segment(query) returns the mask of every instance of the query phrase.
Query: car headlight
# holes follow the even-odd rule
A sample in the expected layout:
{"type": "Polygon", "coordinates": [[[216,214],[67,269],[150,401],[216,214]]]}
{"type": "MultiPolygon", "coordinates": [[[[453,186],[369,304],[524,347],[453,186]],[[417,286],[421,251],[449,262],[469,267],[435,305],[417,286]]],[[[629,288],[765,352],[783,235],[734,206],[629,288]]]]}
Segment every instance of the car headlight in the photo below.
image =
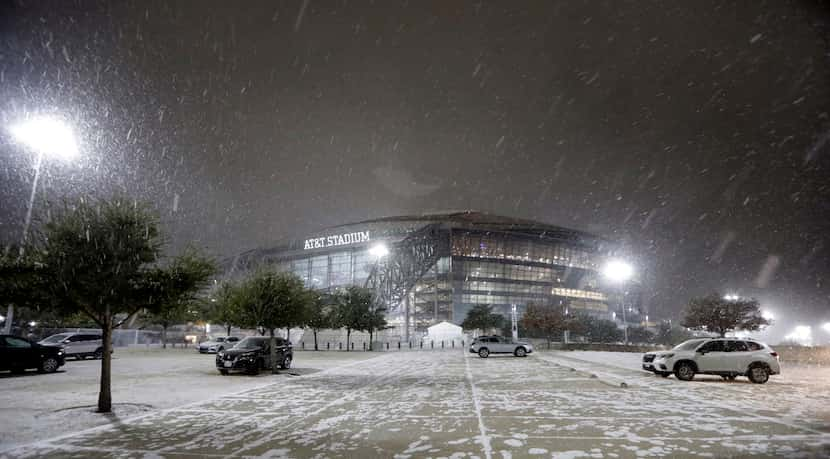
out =
{"type": "Polygon", "coordinates": [[[667,353],[669,354],[664,354],[660,356],[659,357],[659,358],[664,359],[672,358],[675,355],[672,353],[667,353]]]}

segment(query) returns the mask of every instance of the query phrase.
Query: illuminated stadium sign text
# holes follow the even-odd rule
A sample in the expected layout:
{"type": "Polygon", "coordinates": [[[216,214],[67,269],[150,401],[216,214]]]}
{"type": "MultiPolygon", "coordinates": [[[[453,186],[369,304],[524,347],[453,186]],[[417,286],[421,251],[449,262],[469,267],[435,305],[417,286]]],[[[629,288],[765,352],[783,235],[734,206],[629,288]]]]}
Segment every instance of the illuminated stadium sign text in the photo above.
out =
{"type": "Polygon", "coordinates": [[[370,231],[363,231],[361,232],[356,232],[317,238],[306,239],[304,243],[304,250],[314,249],[353,244],[366,242],[370,241],[370,231]]]}

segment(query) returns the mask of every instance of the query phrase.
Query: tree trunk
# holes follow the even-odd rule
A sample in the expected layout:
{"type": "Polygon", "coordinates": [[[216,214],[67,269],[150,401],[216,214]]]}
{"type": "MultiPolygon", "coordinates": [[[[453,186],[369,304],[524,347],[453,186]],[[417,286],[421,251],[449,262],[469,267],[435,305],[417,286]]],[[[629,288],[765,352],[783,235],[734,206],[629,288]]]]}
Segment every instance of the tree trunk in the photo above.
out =
{"type": "Polygon", "coordinates": [[[232,327],[229,323],[226,327],[227,331],[227,336],[230,336],[231,334],[231,329],[232,327]]]}
{"type": "Polygon", "coordinates": [[[345,350],[350,351],[350,337],[351,329],[349,328],[347,328],[347,349],[345,350]]]}
{"type": "Polygon", "coordinates": [[[270,329],[270,357],[272,374],[278,374],[277,367],[278,369],[277,362],[276,341],[275,336],[274,329],[270,329]]]}
{"type": "Polygon", "coordinates": [[[98,402],[98,413],[107,413],[111,412],[112,405],[111,392],[111,379],[112,335],[112,319],[107,313],[102,328],[102,341],[103,353],[101,366],[100,384],[98,402]]]}
{"type": "Polygon", "coordinates": [[[314,350],[317,351],[318,351],[317,332],[317,330],[312,328],[314,340],[314,350]]]}
{"type": "Polygon", "coordinates": [[[8,335],[12,334],[13,321],[14,317],[14,306],[9,303],[7,310],[6,321],[4,327],[4,334],[8,335]]]}
{"type": "Polygon", "coordinates": [[[372,351],[373,333],[373,330],[371,329],[369,329],[370,340],[369,343],[369,351],[372,351]]]}
{"type": "Polygon", "coordinates": [[[290,342],[290,327],[287,327],[286,340],[290,342]]]}
{"type": "Polygon", "coordinates": [[[166,325],[162,325],[163,328],[162,333],[162,337],[163,349],[166,349],[167,339],[167,327],[166,325]]]}

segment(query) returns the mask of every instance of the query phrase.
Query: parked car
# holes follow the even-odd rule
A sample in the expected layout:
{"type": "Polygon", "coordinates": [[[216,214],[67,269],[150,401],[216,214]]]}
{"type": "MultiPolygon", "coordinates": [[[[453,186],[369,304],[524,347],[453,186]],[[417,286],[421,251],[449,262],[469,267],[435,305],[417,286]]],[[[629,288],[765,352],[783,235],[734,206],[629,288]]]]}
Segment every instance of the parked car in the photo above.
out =
{"type": "Polygon", "coordinates": [[[643,355],[642,368],[665,378],[673,374],[680,380],[689,381],[697,374],[706,374],[719,375],[726,380],[733,380],[739,376],[746,376],[752,382],[758,384],[766,383],[771,375],[780,374],[779,354],[764,343],[749,339],[723,338],[706,338],[685,341],[669,351],[649,352],[643,355]]]}
{"type": "Polygon", "coordinates": [[[226,337],[218,337],[212,338],[207,341],[200,343],[196,349],[201,353],[216,353],[233,347],[240,341],[239,337],[228,336],[226,337]]]}
{"type": "Polygon", "coordinates": [[[93,333],[62,333],[50,336],[38,342],[40,345],[63,347],[65,357],[73,357],[80,360],[89,357],[100,359],[103,355],[103,350],[102,335],[93,333]]]}
{"type": "Polygon", "coordinates": [[[63,348],[56,346],[44,346],[20,337],[8,335],[0,335],[0,370],[21,373],[28,369],[36,369],[41,372],[50,373],[57,371],[65,362],[63,348]]]}
{"type": "Polygon", "coordinates": [[[497,335],[491,336],[481,336],[472,341],[469,351],[472,353],[476,353],[482,358],[487,358],[490,354],[505,353],[511,353],[517,357],[523,357],[533,352],[533,348],[530,343],[521,341],[515,341],[511,338],[502,337],[497,335]]]}
{"type": "MultiPolygon", "coordinates": [[[[243,372],[256,375],[262,370],[271,369],[270,342],[270,337],[247,337],[238,342],[233,348],[218,352],[215,360],[217,368],[222,375],[226,375],[232,372],[243,372]]],[[[293,347],[291,342],[280,338],[275,338],[276,343],[277,361],[280,368],[285,369],[290,368],[293,360],[293,347]]]]}

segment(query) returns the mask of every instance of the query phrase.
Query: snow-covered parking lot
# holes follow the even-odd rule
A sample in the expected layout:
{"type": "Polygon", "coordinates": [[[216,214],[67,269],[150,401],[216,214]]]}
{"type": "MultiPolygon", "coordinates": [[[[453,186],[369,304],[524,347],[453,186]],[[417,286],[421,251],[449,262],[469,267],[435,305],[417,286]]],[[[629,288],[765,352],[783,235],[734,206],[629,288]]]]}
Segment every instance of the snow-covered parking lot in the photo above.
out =
{"type": "MultiPolygon", "coordinates": [[[[102,415],[93,413],[98,393],[101,361],[97,360],[69,360],[56,374],[40,374],[30,371],[24,375],[0,374],[0,451],[19,445],[41,440],[107,423],[118,422],[142,414],[201,401],[226,394],[259,387],[288,376],[263,374],[256,377],[237,375],[222,377],[214,367],[214,355],[197,353],[194,349],[118,348],[113,355],[112,377],[113,415],[102,415]]],[[[372,355],[362,353],[324,353],[302,352],[297,354],[295,368],[289,371],[296,374],[308,374],[350,361],[367,359],[372,355]]]]}
{"type": "MultiPolygon", "coordinates": [[[[41,441],[5,453],[9,457],[413,457],[722,457],[726,456],[795,457],[827,457],[830,453],[830,375],[827,368],[788,368],[788,373],[761,386],[704,377],[689,383],[655,377],[638,370],[638,355],[606,353],[538,353],[524,359],[503,356],[484,359],[457,350],[376,354],[360,353],[301,353],[297,359],[299,367],[313,369],[296,376],[218,378],[200,369],[176,370],[163,379],[181,393],[164,395],[164,385],[157,384],[154,391],[139,390],[150,400],[165,398],[159,409],[109,425],[41,441]],[[200,389],[200,401],[179,399],[189,385],[210,380],[224,385],[221,390],[200,389]],[[190,371],[201,372],[200,377],[180,376],[190,371]]],[[[21,385],[3,391],[5,399],[33,399],[21,385]]],[[[116,379],[114,401],[127,401],[119,393],[116,379]]],[[[137,376],[132,388],[145,384],[137,376]]],[[[140,360],[132,368],[141,373],[140,360]]]]}

